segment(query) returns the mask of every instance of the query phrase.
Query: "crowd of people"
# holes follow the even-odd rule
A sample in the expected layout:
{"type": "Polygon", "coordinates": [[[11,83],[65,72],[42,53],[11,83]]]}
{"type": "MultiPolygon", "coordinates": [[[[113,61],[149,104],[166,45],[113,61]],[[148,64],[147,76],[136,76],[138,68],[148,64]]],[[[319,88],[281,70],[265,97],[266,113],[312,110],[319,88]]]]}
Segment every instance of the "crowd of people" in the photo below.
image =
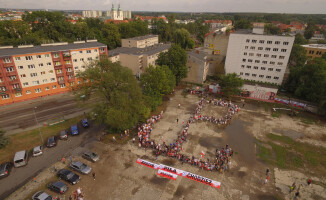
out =
{"type": "MultiPolygon", "coordinates": [[[[155,142],[154,140],[150,140],[150,135],[155,124],[157,122],[163,117],[163,110],[160,115],[154,116],[147,120],[147,123],[141,125],[138,129],[138,146],[144,148],[145,150],[149,148],[154,150],[157,159],[158,156],[162,155],[166,156],[180,160],[182,164],[184,163],[188,163],[194,166],[211,171],[217,171],[221,173],[226,170],[228,170],[231,164],[231,158],[233,154],[233,150],[227,145],[220,149],[216,149],[215,159],[211,160],[207,158],[205,161],[203,154],[202,154],[201,158],[197,158],[194,156],[188,156],[182,153],[182,144],[187,141],[187,135],[190,124],[194,123],[196,119],[197,120],[204,120],[204,117],[200,115],[200,113],[205,103],[213,103],[214,105],[227,106],[229,107],[227,117],[220,121],[226,120],[230,120],[235,113],[239,111],[239,107],[229,102],[225,102],[221,100],[212,100],[206,101],[207,95],[198,102],[194,113],[184,125],[183,129],[181,133],[173,143],[167,144],[162,139],[162,143],[155,142]]],[[[177,106],[180,107],[180,104],[177,106]]]]}

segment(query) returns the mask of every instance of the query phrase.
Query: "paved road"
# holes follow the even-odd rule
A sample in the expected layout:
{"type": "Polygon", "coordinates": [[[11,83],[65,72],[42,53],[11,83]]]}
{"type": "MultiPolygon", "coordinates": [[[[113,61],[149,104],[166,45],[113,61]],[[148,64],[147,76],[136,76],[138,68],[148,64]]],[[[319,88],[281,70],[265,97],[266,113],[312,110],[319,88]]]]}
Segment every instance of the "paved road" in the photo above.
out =
{"type": "Polygon", "coordinates": [[[96,139],[95,134],[102,129],[99,127],[92,126],[88,129],[81,129],[81,135],[77,136],[71,137],[66,141],[59,141],[57,146],[53,148],[45,148],[43,156],[35,157],[30,157],[29,161],[27,166],[18,168],[13,168],[11,172],[10,176],[0,180],[0,199],[4,199],[17,189],[22,186],[27,182],[32,180],[32,178],[36,176],[39,172],[50,166],[56,162],[62,159],[62,157],[66,157],[69,162],[69,157],[74,150],[80,146],[84,146],[88,143],[96,139]]]}
{"type": "MultiPolygon", "coordinates": [[[[0,127],[5,130],[7,135],[8,135],[32,129],[37,128],[36,121],[34,115],[34,108],[37,107],[35,110],[36,116],[40,126],[49,120],[64,116],[65,119],[74,117],[83,114],[83,112],[87,112],[91,110],[84,107],[78,106],[71,94],[67,93],[65,94],[61,94],[31,101],[21,102],[15,104],[3,106],[0,107],[0,127]]],[[[88,101],[89,104],[96,101],[92,99],[88,101]]]]}

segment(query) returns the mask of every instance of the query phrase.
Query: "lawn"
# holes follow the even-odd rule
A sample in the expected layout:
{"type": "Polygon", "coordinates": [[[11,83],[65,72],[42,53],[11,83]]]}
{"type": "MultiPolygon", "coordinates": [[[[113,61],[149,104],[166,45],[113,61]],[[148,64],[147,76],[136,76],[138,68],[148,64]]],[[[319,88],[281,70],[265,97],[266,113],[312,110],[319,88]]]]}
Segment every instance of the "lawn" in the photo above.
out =
{"type": "MultiPolygon", "coordinates": [[[[42,143],[38,128],[33,130],[27,131],[19,133],[12,135],[9,136],[9,144],[4,147],[6,148],[0,149],[0,163],[5,162],[12,161],[15,154],[15,152],[23,150],[32,150],[35,146],[40,145],[42,143]]],[[[67,129],[73,124],[80,123],[78,122],[82,119],[82,115],[81,116],[70,119],[69,119],[62,123],[51,126],[41,127],[40,129],[45,143],[49,136],[58,135],[61,130],[67,129]]]]}

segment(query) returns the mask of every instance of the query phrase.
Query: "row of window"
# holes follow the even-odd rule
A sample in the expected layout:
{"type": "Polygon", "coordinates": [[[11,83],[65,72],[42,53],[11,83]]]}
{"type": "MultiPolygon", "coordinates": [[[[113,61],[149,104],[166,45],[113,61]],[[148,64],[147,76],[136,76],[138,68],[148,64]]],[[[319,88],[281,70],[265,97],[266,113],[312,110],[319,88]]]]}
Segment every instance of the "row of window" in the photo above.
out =
{"type": "MultiPolygon", "coordinates": [[[[322,55],[324,53],[321,51],[317,51],[316,50],[316,55],[322,55]]],[[[314,50],[309,50],[308,54],[314,54],[315,52],[314,50]]]]}
{"type": "MultiPolygon", "coordinates": [[[[245,73],[245,74],[242,72],[240,72],[240,75],[244,75],[243,74],[246,76],[250,76],[250,73],[245,73]]],[[[266,76],[264,75],[259,75],[258,77],[260,78],[264,78],[266,76]]],[[[271,79],[272,77],[268,75],[267,74],[266,79],[271,79]]],[[[278,80],[279,78],[280,77],[274,76],[274,80],[278,80]]],[[[257,74],[252,74],[251,73],[252,77],[257,77],[257,76],[257,74]]]]}
{"type": "MultiPolygon", "coordinates": [[[[246,59],[242,59],[243,62],[253,63],[253,60],[252,59],[248,59],[248,60],[246,59]]],[[[269,64],[271,65],[275,65],[276,62],[272,61],[270,61],[269,64]]],[[[277,65],[282,66],[283,64],[283,62],[277,62],[277,65]]],[[[268,64],[268,61],[262,61],[262,64],[268,64]]],[[[255,60],[255,63],[260,63],[260,60],[255,60]]]]}
{"type": "MultiPolygon", "coordinates": [[[[258,66],[254,66],[253,69],[257,70],[260,68],[258,66]]],[[[247,69],[251,69],[253,67],[249,65],[246,66],[247,69]]],[[[268,71],[274,71],[274,68],[268,68],[268,71]]],[[[260,67],[261,70],[266,70],[266,67],[260,67]]],[[[280,72],[281,72],[281,69],[275,69],[275,71],[280,72]]],[[[245,65],[241,65],[241,68],[244,69],[245,67],[245,65]]]]}
{"type": "MultiPolygon", "coordinates": [[[[246,39],[246,43],[250,43],[251,40],[251,43],[256,43],[259,41],[255,39],[249,40],[251,39],[246,39]]],[[[274,44],[279,45],[281,44],[281,41],[274,41],[274,44]]],[[[269,40],[267,40],[266,43],[269,44],[273,44],[273,41],[269,40]]],[[[265,42],[265,40],[259,40],[260,45],[261,44],[264,44],[265,42]]],[[[289,42],[284,41],[282,44],[285,45],[289,45],[289,42]]]]}
{"type": "MultiPolygon", "coordinates": [[[[255,56],[255,54],[253,53],[244,52],[243,55],[247,56],[247,55],[251,57],[255,56]]],[[[263,55],[265,58],[269,58],[270,55],[268,54],[264,54],[263,55]]],[[[257,58],[258,57],[262,57],[262,55],[262,54],[258,53],[256,53],[257,58]]],[[[277,56],[278,55],[271,55],[271,58],[275,58],[276,60],[277,56]]],[[[279,59],[285,59],[285,56],[279,56],[279,59]]]]}
{"type": "MultiPolygon", "coordinates": [[[[278,52],[279,50],[279,48],[274,48],[272,49],[274,52],[278,52]]],[[[250,50],[254,50],[257,48],[255,46],[251,46],[250,49],[250,50]]],[[[265,50],[266,51],[271,51],[271,48],[270,47],[266,47],[265,50]]],[[[287,49],[281,49],[281,52],[287,52],[287,49]]],[[[261,47],[258,47],[257,50],[262,50],[265,48],[261,47]]],[[[249,46],[245,46],[245,49],[249,49],[249,46]]]]}

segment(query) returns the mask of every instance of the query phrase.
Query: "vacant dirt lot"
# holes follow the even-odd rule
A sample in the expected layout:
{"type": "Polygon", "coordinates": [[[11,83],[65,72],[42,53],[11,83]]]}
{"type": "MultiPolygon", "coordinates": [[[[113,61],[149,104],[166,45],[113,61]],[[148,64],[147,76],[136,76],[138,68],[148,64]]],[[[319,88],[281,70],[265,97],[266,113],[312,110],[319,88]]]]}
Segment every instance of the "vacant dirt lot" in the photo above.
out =
{"type": "MultiPolygon", "coordinates": [[[[300,199],[326,199],[326,186],[325,175],[321,174],[305,173],[306,169],[281,169],[272,164],[262,160],[256,156],[258,152],[257,141],[267,141],[267,134],[273,133],[280,136],[285,135],[291,138],[296,142],[304,142],[325,147],[325,140],[320,139],[326,137],[325,126],[313,124],[308,125],[298,120],[282,115],[278,118],[274,118],[262,108],[247,104],[235,115],[228,126],[223,127],[207,122],[197,122],[190,125],[188,141],[182,145],[184,153],[191,156],[199,157],[201,151],[205,152],[205,158],[214,159],[215,149],[223,147],[227,144],[235,151],[230,170],[222,174],[215,172],[209,172],[187,164],[182,164],[175,159],[159,156],[157,160],[150,149],[146,151],[131,142],[125,145],[120,145],[112,143],[106,144],[95,141],[86,147],[100,154],[101,160],[96,163],[88,163],[96,174],[96,181],[92,179],[90,175],[82,175],[82,181],[75,186],[70,187],[65,197],[69,196],[76,187],[81,187],[85,194],[86,200],[126,199],[239,199],[246,200],[251,199],[258,200],[294,199],[294,193],[289,194],[290,185],[295,181],[300,188],[300,199]],[[206,177],[221,182],[221,189],[216,189],[188,179],[180,177],[175,181],[156,176],[156,170],[145,167],[136,163],[137,158],[142,158],[155,163],[168,165],[206,177]],[[271,175],[268,183],[264,184],[266,167],[271,169],[271,175]],[[313,181],[312,185],[308,187],[306,181],[310,177],[313,181]]],[[[182,129],[184,123],[192,114],[200,98],[194,95],[181,96],[181,91],[177,91],[175,95],[170,99],[162,120],[155,124],[151,137],[157,141],[162,142],[162,137],[165,142],[169,143],[176,139],[182,129]],[[176,108],[180,102],[181,108],[176,108]],[[177,117],[180,123],[176,122],[177,117]]],[[[38,179],[43,180],[37,183],[31,182],[15,193],[8,199],[24,199],[38,189],[44,189],[45,184],[50,180],[54,180],[54,173],[49,170],[45,170],[38,179]]],[[[218,117],[224,115],[226,108],[210,105],[203,108],[202,114],[218,117]]],[[[73,160],[82,160],[77,152],[73,160]]]]}

